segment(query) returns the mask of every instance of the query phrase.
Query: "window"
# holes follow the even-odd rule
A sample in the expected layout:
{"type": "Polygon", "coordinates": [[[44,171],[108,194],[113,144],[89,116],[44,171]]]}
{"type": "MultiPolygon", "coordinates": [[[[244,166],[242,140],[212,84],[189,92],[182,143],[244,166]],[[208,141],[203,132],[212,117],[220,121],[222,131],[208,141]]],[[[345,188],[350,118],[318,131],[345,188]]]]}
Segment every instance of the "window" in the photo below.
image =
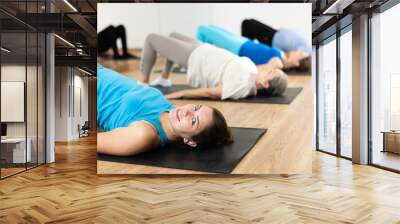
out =
{"type": "Polygon", "coordinates": [[[318,88],[318,125],[318,149],[324,151],[332,153],[336,153],[336,43],[335,39],[323,45],[320,45],[318,49],[318,88]]]}
{"type": "MultiPolygon", "coordinates": [[[[0,79],[1,83],[0,87],[2,103],[0,104],[2,131],[2,138],[0,146],[0,178],[4,178],[37,166],[37,165],[45,163],[45,70],[44,68],[46,55],[45,52],[45,35],[37,30],[14,18],[0,11],[0,20],[4,20],[0,25],[0,45],[1,49],[0,66],[0,79]]],[[[33,13],[40,12],[42,2],[37,1],[33,2],[18,2],[18,7],[22,15],[24,12],[33,13]]],[[[15,5],[15,2],[4,2],[4,4],[15,5]]],[[[5,6],[1,2],[0,6],[5,6]]]]}
{"type": "Polygon", "coordinates": [[[342,156],[350,158],[352,157],[352,34],[351,30],[340,36],[340,122],[341,120],[340,131],[341,136],[340,139],[341,145],[340,150],[342,156]]]}
{"type": "Polygon", "coordinates": [[[400,21],[400,5],[397,5],[381,13],[374,15],[371,20],[372,37],[371,56],[372,63],[371,82],[371,119],[372,123],[371,128],[372,147],[371,162],[373,164],[396,170],[400,170],[400,134],[393,131],[400,131],[400,68],[398,65],[398,53],[400,50],[400,46],[398,42],[400,38],[400,33],[393,28],[398,26],[398,21],[400,21]]]}

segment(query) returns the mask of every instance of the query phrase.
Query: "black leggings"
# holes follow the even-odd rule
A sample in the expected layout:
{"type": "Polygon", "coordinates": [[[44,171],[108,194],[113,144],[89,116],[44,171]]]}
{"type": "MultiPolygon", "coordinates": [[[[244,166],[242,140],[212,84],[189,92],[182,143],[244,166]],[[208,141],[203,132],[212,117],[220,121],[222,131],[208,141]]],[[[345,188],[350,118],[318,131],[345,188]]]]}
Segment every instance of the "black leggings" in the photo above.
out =
{"type": "Polygon", "coordinates": [[[242,36],[246,37],[252,40],[256,39],[257,40],[261,43],[268,44],[266,45],[272,46],[272,41],[274,36],[277,31],[273,28],[254,19],[244,19],[241,25],[241,28],[242,36]]]}
{"type": "Polygon", "coordinates": [[[114,57],[119,55],[117,47],[117,38],[121,38],[122,42],[123,54],[126,55],[128,54],[127,49],[126,38],[126,34],[124,26],[120,25],[116,27],[110,26],[98,33],[97,38],[98,46],[98,50],[99,54],[101,54],[105,52],[109,49],[113,49],[114,55],[114,57]]]}

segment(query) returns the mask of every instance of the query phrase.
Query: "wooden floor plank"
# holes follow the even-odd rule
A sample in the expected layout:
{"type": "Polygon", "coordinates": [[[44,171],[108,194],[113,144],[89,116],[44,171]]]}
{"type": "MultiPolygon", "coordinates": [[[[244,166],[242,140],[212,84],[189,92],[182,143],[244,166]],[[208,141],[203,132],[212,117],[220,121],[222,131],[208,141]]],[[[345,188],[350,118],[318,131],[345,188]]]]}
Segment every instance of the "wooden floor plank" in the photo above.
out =
{"type": "Polygon", "coordinates": [[[373,167],[353,164],[349,161],[318,152],[312,152],[313,164],[313,173],[298,175],[236,175],[232,176],[212,175],[96,175],[96,140],[94,136],[66,144],[56,144],[56,163],[42,166],[0,181],[0,223],[159,223],[386,223],[400,223],[400,183],[400,175],[373,167]]]}

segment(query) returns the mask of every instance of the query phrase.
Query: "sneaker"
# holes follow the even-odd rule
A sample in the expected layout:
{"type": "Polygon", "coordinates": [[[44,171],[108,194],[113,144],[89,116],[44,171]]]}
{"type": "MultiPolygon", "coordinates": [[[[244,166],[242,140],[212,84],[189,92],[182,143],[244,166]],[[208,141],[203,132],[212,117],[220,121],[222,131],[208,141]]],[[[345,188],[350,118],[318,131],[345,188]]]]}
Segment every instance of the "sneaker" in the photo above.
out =
{"type": "Polygon", "coordinates": [[[139,58],[138,56],[127,53],[125,53],[125,55],[124,53],[122,57],[124,57],[126,59],[131,59],[140,60],[140,56],[139,58]]]}
{"type": "Polygon", "coordinates": [[[164,77],[160,77],[156,79],[151,82],[150,85],[155,86],[169,87],[173,85],[172,84],[171,80],[163,78],[164,77]]]}
{"type": "Polygon", "coordinates": [[[148,83],[144,83],[140,81],[137,81],[137,82],[139,85],[148,86],[148,83]]]}

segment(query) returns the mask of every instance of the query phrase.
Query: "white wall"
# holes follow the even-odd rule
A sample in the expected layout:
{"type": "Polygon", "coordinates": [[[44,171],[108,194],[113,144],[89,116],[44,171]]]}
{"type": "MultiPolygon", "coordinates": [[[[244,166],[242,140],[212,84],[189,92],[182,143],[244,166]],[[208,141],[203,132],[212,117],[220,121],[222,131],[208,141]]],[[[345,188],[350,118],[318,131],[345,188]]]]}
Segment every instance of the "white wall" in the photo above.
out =
{"type": "MultiPolygon", "coordinates": [[[[4,82],[21,82],[26,83],[26,68],[29,72],[30,71],[34,70],[32,66],[13,65],[7,64],[9,65],[2,65],[1,68],[1,81],[4,82]]],[[[15,108],[7,107],[4,101],[1,103],[2,107],[1,107],[3,118],[2,116],[1,120],[5,122],[4,115],[13,114],[17,113],[19,115],[17,120],[20,122],[11,122],[14,123],[24,123],[24,87],[23,87],[18,98],[23,101],[22,102],[18,102],[19,106],[19,107],[15,108]],[[11,110],[19,110],[14,112],[10,111],[11,110]]],[[[2,90],[2,94],[1,99],[3,100],[8,98],[10,97],[3,94],[7,94],[3,88],[2,90]]],[[[25,134],[24,129],[19,132],[23,137],[25,134]]],[[[6,83],[2,83],[3,86],[6,83]]]]}
{"type": "Polygon", "coordinates": [[[127,33],[127,40],[128,48],[141,48],[148,33],[154,32],[167,35],[172,32],[180,32],[194,37],[198,26],[210,24],[221,26],[237,34],[240,34],[240,26],[243,19],[249,18],[253,18],[265,23],[277,29],[282,27],[294,29],[311,41],[311,4],[307,3],[274,4],[256,3],[177,3],[173,4],[169,3],[162,4],[134,3],[136,4],[124,3],[98,3],[97,30],[100,31],[110,25],[124,25],[127,33]]]}
{"type": "Polygon", "coordinates": [[[74,81],[74,96],[72,96],[74,99],[74,107],[75,113],[72,114],[73,116],[71,127],[72,126],[71,134],[73,138],[77,138],[79,137],[78,128],[77,130],[78,123],[81,127],[83,125],[85,121],[88,121],[88,78],[80,75],[84,73],[81,73],[77,70],[75,70],[74,81]],[[80,114],[80,110],[82,110],[81,112],[80,114]]]}
{"type": "MultiPolygon", "coordinates": [[[[26,72],[27,70],[29,74],[33,71],[34,67],[30,66],[20,65],[14,65],[8,64],[6,65],[2,65],[1,68],[1,81],[10,81],[25,82],[26,84],[26,72]]],[[[25,135],[25,130],[26,122],[7,122],[7,136],[10,137],[24,137],[25,135]]],[[[31,102],[31,98],[36,96],[36,91],[32,93],[29,93],[28,91],[27,95],[30,99],[31,102]]],[[[28,115],[28,119],[29,121],[33,120],[31,116],[30,112],[28,115]]],[[[10,108],[1,108],[1,110],[7,110],[10,108]]],[[[21,109],[24,110],[24,108],[21,109]]],[[[31,125],[28,126],[31,127],[31,125]]],[[[4,97],[3,95],[2,98],[4,97]]]]}
{"type": "Polygon", "coordinates": [[[55,122],[56,124],[55,141],[67,141],[79,138],[78,137],[78,130],[77,128],[78,124],[83,125],[84,122],[88,120],[88,78],[83,76],[83,73],[76,69],[69,67],[56,67],[56,76],[55,107],[55,122]],[[78,105],[82,105],[82,117],[77,106],[78,105]],[[77,102],[80,98],[81,103],[77,102]],[[82,97],[76,97],[80,94],[82,97]],[[78,93],[79,88],[81,93],[78,93]]]}
{"type": "MultiPolygon", "coordinates": [[[[27,66],[19,64],[3,64],[1,67],[1,81],[4,82],[10,81],[11,82],[25,82],[26,86],[26,107],[23,105],[17,109],[9,106],[7,107],[1,107],[2,112],[15,113],[19,111],[23,115],[26,111],[26,122],[23,118],[21,122],[7,122],[7,137],[17,137],[19,138],[27,136],[30,140],[31,146],[30,145],[31,151],[32,161],[36,161],[37,155],[38,154],[39,163],[44,163],[44,149],[45,151],[44,143],[44,127],[45,123],[44,116],[44,94],[45,90],[43,89],[44,85],[43,79],[44,77],[41,66],[33,66],[29,65],[27,66]]],[[[2,94],[1,99],[8,96],[3,94],[5,89],[2,89],[2,94]]],[[[19,93],[25,93],[22,88],[19,93]]],[[[24,97],[20,103],[24,104],[24,97]]]]}
{"type": "Polygon", "coordinates": [[[69,113],[68,115],[69,101],[68,103],[69,98],[68,94],[69,78],[69,67],[56,67],[55,70],[56,74],[55,79],[55,141],[68,141],[68,124],[67,124],[69,113]]]}

